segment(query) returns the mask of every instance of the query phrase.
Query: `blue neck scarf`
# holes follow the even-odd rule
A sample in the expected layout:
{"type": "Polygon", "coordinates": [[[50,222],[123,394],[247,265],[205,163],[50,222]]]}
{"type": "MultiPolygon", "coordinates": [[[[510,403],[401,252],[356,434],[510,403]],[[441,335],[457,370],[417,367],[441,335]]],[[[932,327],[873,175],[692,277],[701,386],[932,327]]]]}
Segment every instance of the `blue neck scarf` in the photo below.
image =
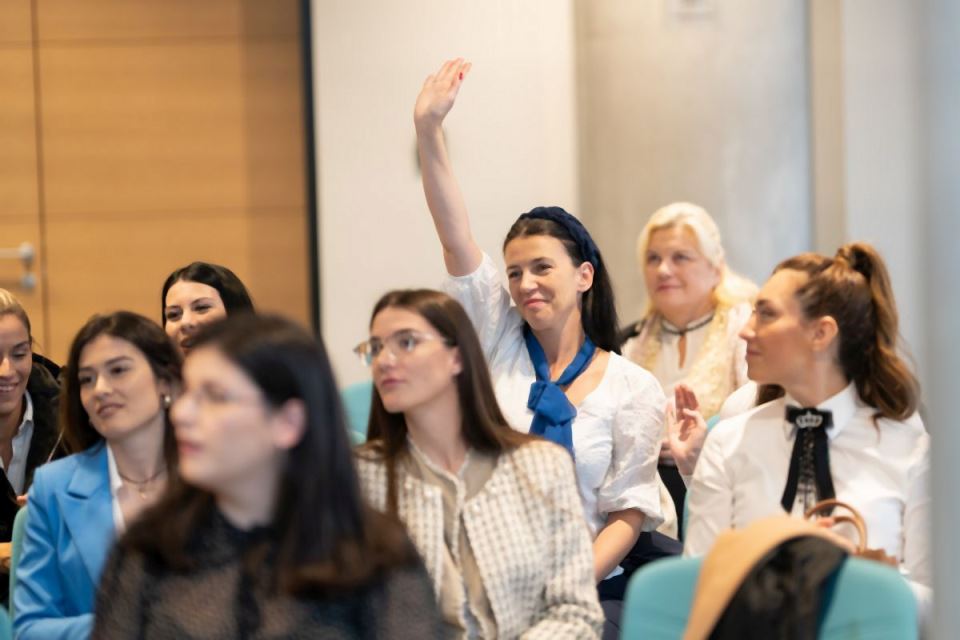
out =
{"type": "Polygon", "coordinates": [[[561,387],[571,384],[588,366],[595,352],[596,348],[592,341],[587,337],[574,359],[567,367],[556,381],[550,381],[549,367],[545,353],[529,327],[524,325],[524,337],[528,353],[532,361],[536,376],[536,381],[532,383],[527,405],[534,413],[530,433],[539,435],[566,448],[573,457],[572,423],[577,414],[577,410],[567,398],[561,387]]]}

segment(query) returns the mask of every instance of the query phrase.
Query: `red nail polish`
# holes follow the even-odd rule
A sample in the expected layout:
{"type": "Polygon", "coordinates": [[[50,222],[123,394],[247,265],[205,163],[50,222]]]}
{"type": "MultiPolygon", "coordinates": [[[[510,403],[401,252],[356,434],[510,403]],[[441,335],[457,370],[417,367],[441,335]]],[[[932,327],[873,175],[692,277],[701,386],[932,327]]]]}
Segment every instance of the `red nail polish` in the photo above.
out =
{"type": "Polygon", "coordinates": [[[463,72],[460,72],[459,75],[459,79],[462,80],[464,76],[463,77],[463,72]]]}

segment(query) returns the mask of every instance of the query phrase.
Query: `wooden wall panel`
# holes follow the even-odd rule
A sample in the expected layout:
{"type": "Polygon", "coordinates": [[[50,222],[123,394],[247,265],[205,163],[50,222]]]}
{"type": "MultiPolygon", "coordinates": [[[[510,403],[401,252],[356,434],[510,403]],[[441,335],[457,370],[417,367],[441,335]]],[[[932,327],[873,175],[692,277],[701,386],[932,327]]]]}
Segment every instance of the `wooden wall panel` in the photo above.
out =
{"type": "MultiPolygon", "coordinates": [[[[11,216],[36,218],[38,210],[36,131],[33,73],[33,54],[31,45],[0,46],[0,76],[3,80],[3,93],[0,102],[0,222],[11,216]]],[[[0,245],[10,241],[6,238],[1,238],[0,245]]]]}
{"type": "Polygon", "coordinates": [[[243,35],[270,36],[295,36],[299,29],[299,3],[293,0],[115,0],[37,0],[41,41],[64,40],[125,40],[141,42],[154,39],[170,39],[232,37],[243,35]]]}
{"type": "MultiPolygon", "coordinates": [[[[15,87],[0,104],[0,171],[15,178],[0,182],[0,237],[46,238],[46,308],[37,292],[29,298],[41,320],[45,309],[48,334],[44,341],[50,355],[62,361],[75,331],[94,313],[125,308],[159,319],[161,283],[171,270],[197,259],[227,264],[247,283],[260,309],[282,312],[308,324],[310,316],[310,262],[308,253],[300,11],[298,0],[85,0],[35,0],[40,103],[34,104],[30,1],[0,2],[0,74],[15,87]],[[35,150],[38,129],[41,133],[42,155],[35,150]],[[4,38],[27,38],[21,43],[4,43],[4,38]]],[[[19,277],[19,264],[0,265],[0,276],[19,277]]]]}
{"type": "Polygon", "coordinates": [[[194,260],[204,260],[229,266],[247,285],[259,309],[283,313],[309,325],[309,263],[306,250],[305,218],[301,209],[254,215],[241,211],[213,216],[198,216],[188,223],[173,225],[164,217],[151,218],[59,220],[48,225],[48,271],[51,284],[50,307],[57,312],[50,317],[50,347],[57,353],[65,353],[74,334],[91,314],[126,308],[159,320],[161,286],[169,272],[194,260]]]}
{"type": "Polygon", "coordinates": [[[30,44],[32,40],[31,0],[1,0],[0,5],[0,46],[7,44],[30,44]]]}
{"type": "Polygon", "coordinates": [[[42,68],[43,122],[45,137],[44,166],[47,185],[47,213],[51,218],[98,212],[124,212],[135,215],[169,211],[201,212],[216,209],[235,209],[246,206],[244,112],[240,65],[240,47],[237,41],[180,45],[42,46],[40,50],[42,68]]]}

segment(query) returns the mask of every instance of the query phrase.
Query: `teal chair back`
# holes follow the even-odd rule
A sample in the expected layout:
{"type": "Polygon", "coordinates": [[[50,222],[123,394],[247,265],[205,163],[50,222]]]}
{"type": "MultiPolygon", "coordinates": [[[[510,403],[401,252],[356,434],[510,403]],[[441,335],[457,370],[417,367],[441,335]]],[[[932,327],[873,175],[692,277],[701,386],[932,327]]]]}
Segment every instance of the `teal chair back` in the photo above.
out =
{"type": "Polygon", "coordinates": [[[360,444],[366,441],[366,436],[373,390],[373,382],[368,381],[350,385],[341,391],[341,395],[352,440],[356,444],[360,444]]]}
{"type": "Polygon", "coordinates": [[[8,614],[6,610],[0,607],[0,640],[12,640],[13,636],[12,629],[12,619],[10,614],[8,614]]]}
{"type": "Polygon", "coordinates": [[[14,614],[14,600],[13,596],[17,580],[17,573],[16,571],[22,552],[23,541],[28,517],[28,507],[25,505],[19,509],[15,517],[13,526],[11,542],[11,559],[9,571],[9,618],[7,621],[8,625],[14,614]]]}
{"type": "MultiPolygon", "coordinates": [[[[820,640],[862,639],[879,640],[909,640],[918,638],[918,627],[915,598],[910,588],[896,570],[876,562],[857,558],[848,558],[839,569],[836,578],[825,593],[823,617],[819,636],[820,640]]],[[[626,640],[674,640],[682,637],[702,562],[701,558],[668,558],[650,564],[636,572],[632,577],[625,596],[622,638],[626,640]]]]}

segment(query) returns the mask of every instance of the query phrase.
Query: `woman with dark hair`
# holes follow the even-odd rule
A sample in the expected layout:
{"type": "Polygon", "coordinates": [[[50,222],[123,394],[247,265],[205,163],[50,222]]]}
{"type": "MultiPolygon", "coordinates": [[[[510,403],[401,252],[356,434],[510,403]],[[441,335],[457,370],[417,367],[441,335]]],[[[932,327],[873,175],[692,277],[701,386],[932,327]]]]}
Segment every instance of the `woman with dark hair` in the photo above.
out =
{"type": "Polygon", "coordinates": [[[403,521],[426,563],[439,601],[448,637],[484,638],[547,637],[595,638],[602,620],[593,578],[590,538],[581,510],[571,458],[561,447],[511,429],[499,409],[480,343],[463,308],[449,296],[432,290],[405,290],[384,294],[373,310],[369,339],[355,349],[372,369],[375,387],[366,445],[358,453],[362,487],[374,506],[403,521]]]}
{"type": "Polygon", "coordinates": [[[161,314],[163,327],[184,355],[191,349],[193,339],[200,327],[238,312],[254,312],[254,305],[242,281],[229,269],[223,266],[204,262],[194,262],[172,272],[164,282],[161,298],[161,314]]]}
{"type": "MultiPolygon", "coordinates": [[[[880,548],[898,560],[914,584],[931,586],[929,535],[929,438],[918,415],[919,384],[897,351],[898,316],[886,267],[878,252],[867,244],[854,243],[843,246],[833,258],[806,253],[781,262],[759,293],[755,310],[741,334],[746,341],[749,376],[760,384],[764,404],[719,423],[707,437],[695,469],[688,496],[689,520],[685,554],[705,554],[721,530],[743,527],[763,517],[784,512],[799,515],[819,501],[834,497],[857,508],[866,519],[869,548],[880,548]]],[[[836,532],[857,535],[843,524],[836,532]]]]}
{"type": "Polygon", "coordinates": [[[292,322],[277,317],[242,314],[202,330],[184,366],[185,391],[173,408],[182,479],[120,540],[106,568],[97,601],[94,637],[232,638],[237,637],[308,638],[436,638],[439,626],[429,582],[421,562],[398,524],[364,507],[354,470],[350,444],[333,374],[322,345],[292,322]]]}
{"type": "Polygon", "coordinates": [[[477,331],[489,364],[498,401],[512,427],[538,434],[562,444],[573,454],[584,511],[594,540],[595,580],[616,579],[601,585],[604,600],[621,598],[626,579],[621,565],[642,533],[653,531],[662,520],[656,470],[665,401],[659,384],[651,374],[619,355],[618,328],[612,288],[602,257],[588,232],[576,218],[558,207],[540,207],[520,216],[508,232],[503,247],[509,291],[503,287],[500,275],[492,260],[478,246],[471,232],[467,209],[447,155],[441,126],[471,65],[460,60],[449,61],[425,81],[414,110],[425,195],[442,247],[449,278],[445,289],[463,305],[477,331]]]}
{"type": "Polygon", "coordinates": [[[75,337],[69,352],[59,417],[70,456],[38,468],[27,501],[29,512],[13,600],[15,606],[14,633],[19,638],[86,638],[92,629],[94,596],[107,552],[117,534],[125,530],[176,479],[176,448],[166,414],[180,383],[181,356],[159,326],[143,316],[123,311],[91,318],[75,337]]]}

